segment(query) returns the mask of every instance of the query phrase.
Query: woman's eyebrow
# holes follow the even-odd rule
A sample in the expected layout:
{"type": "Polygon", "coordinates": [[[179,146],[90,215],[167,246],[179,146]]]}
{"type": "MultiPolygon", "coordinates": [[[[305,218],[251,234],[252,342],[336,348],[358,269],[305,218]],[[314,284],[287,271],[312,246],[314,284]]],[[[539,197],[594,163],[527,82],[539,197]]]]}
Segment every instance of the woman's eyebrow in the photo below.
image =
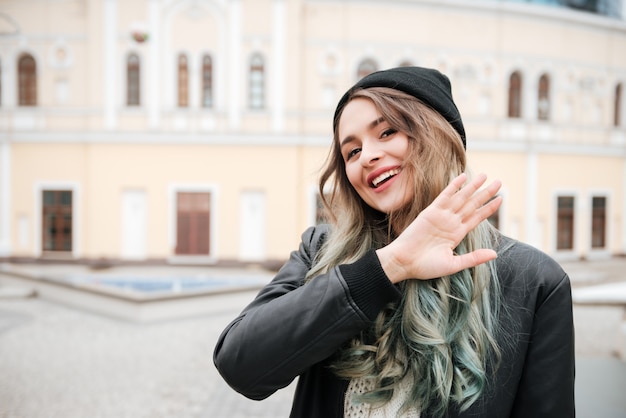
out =
{"type": "MultiPolygon", "coordinates": [[[[382,116],[371,122],[368,126],[368,130],[374,129],[377,126],[385,120],[382,116]]],[[[355,139],[353,135],[349,135],[340,142],[340,148],[341,148],[348,143],[354,140],[355,139]]]]}
{"type": "Polygon", "coordinates": [[[342,148],[347,144],[351,142],[355,139],[354,136],[350,135],[348,136],[342,140],[340,144],[340,148],[342,148]]]}

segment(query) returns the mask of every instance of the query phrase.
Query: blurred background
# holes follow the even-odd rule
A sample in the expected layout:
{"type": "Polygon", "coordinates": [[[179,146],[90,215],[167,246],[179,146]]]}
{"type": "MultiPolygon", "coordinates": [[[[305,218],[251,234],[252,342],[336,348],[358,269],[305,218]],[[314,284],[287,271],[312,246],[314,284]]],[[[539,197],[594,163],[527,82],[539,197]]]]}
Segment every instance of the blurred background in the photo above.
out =
{"type": "MultiPolygon", "coordinates": [[[[332,117],[336,103],[345,90],[367,73],[396,66],[417,65],[436,68],[448,75],[466,127],[469,169],[503,180],[504,203],[490,221],[506,234],[540,248],[566,266],[576,289],[612,285],[594,293],[575,294],[580,355],[613,360],[626,358],[626,291],[622,288],[626,237],[626,0],[445,0],[0,0],[0,258],[4,271],[4,295],[0,305],[0,416],[85,416],[51,402],[69,395],[68,403],[88,408],[91,416],[284,416],[286,412],[261,412],[256,408],[216,412],[207,405],[230,405],[230,392],[211,379],[210,349],[216,334],[254,294],[246,291],[231,303],[216,295],[205,304],[214,310],[152,316],[160,322],[137,326],[135,316],[107,306],[103,317],[65,309],[74,304],[88,310],[103,302],[86,301],[84,293],[59,296],[36,280],[44,278],[58,282],[77,274],[93,279],[96,273],[177,277],[202,275],[267,277],[289,256],[307,226],[323,221],[316,181],[332,140],[332,117]],[[190,326],[189,335],[173,338],[196,347],[205,357],[195,369],[195,399],[181,388],[140,400],[151,408],[125,412],[107,408],[125,403],[129,387],[158,387],[190,377],[166,375],[118,388],[120,399],[105,377],[89,402],[78,402],[82,379],[68,383],[72,396],[54,385],[69,377],[57,373],[85,370],[87,380],[110,373],[107,356],[122,332],[119,355],[128,360],[159,346],[167,358],[182,347],[165,349],[173,340],[132,341],[133,335],[180,332],[190,326]],[[178,410],[165,400],[185,399],[198,410],[178,410]],[[103,369],[91,370],[93,352],[102,353],[103,369]],[[58,358],[52,377],[46,381],[41,370],[58,358]],[[71,348],[85,346],[83,363],[71,348]],[[31,388],[27,396],[12,388],[22,380],[24,390],[31,388]]],[[[189,363],[170,364],[154,353],[154,360],[132,376],[147,379],[154,367],[189,368],[189,363]]],[[[606,367],[620,373],[611,386],[626,387],[621,360],[606,367]]],[[[120,367],[127,371],[141,364],[131,360],[120,367]]],[[[593,363],[588,370],[599,370],[605,366],[593,363]]],[[[130,298],[131,307],[146,302],[130,298]]],[[[128,375],[114,379],[132,383],[128,375]]]]}

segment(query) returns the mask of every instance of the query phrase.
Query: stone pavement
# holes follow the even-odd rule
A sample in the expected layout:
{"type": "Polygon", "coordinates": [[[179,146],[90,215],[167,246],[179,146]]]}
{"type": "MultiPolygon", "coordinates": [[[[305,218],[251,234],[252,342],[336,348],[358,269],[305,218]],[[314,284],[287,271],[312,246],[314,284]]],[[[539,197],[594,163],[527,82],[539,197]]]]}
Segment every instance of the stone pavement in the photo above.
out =
{"type": "MultiPolygon", "coordinates": [[[[0,300],[0,418],[18,418],[61,417],[65,418],[218,417],[282,417],[288,415],[291,393],[286,390],[261,403],[247,400],[234,392],[222,381],[212,363],[212,351],[219,333],[234,316],[241,306],[226,307],[222,314],[148,324],[126,322],[77,310],[36,298],[11,298],[0,300]]],[[[255,295],[249,292],[241,295],[241,305],[255,295]]]]}
{"type": "MultiPolygon", "coordinates": [[[[288,416],[293,385],[260,402],[247,400],[230,389],[219,376],[212,363],[212,352],[219,333],[254,295],[254,291],[241,292],[226,305],[217,295],[213,314],[140,324],[94,314],[35,297],[29,297],[29,292],[4,285],[0,272],[0,418],[166,417],[241,418],[268,417],[276,418],[288,416]]],[[[574,311],[577,336],[577,417],[599,418],[626,417],[626,400],[623,394],[626,383],[626,363],[615,358],[618,331],[624,320],[624,309],[619,306],[577,305],[574,311]]],[[[626,259],[618,258],[604,261],[562,263],[572,278],[575,290],[592,285],[625,281],[622,276],[626,270],[626,259]]],[[[60,268],[43,266],[43,271],[54,270],[60,268]]]]}

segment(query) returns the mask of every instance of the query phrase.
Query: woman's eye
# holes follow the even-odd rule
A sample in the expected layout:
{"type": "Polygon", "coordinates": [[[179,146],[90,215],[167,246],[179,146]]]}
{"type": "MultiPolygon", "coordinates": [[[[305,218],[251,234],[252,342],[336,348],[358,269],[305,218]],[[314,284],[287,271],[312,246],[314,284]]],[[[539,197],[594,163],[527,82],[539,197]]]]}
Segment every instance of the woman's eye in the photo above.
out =
{"type": "Polygon", "coordinates": [[[381,138],[385,138],[389,136],[391,136],[396,133],[397,133],[397,130],[392,128],[387,128],[389,129],[384,130],[382,134],[381,133],[381,138]]]}
{"type": "Polygon", "coordinates": [[[359,152],[360,152],[360,148],[355,148],[348,152],[348,154],[346,156],[346,160],[350,160],[353,157],[359,152]]]}

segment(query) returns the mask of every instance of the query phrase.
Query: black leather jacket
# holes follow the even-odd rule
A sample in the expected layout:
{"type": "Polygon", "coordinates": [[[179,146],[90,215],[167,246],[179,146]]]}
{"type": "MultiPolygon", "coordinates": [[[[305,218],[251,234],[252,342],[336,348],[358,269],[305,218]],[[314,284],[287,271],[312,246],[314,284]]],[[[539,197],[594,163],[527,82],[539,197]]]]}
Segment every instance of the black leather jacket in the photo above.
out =
{"type": "MultiPolygon", "coordinates": [[[[337,378],[328,368],[328,359],[349,339],[370,326],[383,307],[401,297],[399,291],[387,278],[374,251],[352,264],[339,266],[303,285],[303,280],[328,230],[327,225],[309,228],[302,236],[302,243],[275,277],[224,331],[219,339],[214,352],[214,364],[228,384],[247,398],[262,400],[299,377],[290,417],[342,417],[347,381],[337,378]]],[[[497,267],[506,312],[500,318],[505,331],[498,339],[502,350],[501,361],[480,399],[465,411],[449,410],[448,417],[529,417],[574,417],[574,337],[570,281],[566,273],[551,258],[534,248],[503,236],[498,252],[497,267]]],[[[421,418],[429,417],[428,411],[421,411],[421,418]]]]}

